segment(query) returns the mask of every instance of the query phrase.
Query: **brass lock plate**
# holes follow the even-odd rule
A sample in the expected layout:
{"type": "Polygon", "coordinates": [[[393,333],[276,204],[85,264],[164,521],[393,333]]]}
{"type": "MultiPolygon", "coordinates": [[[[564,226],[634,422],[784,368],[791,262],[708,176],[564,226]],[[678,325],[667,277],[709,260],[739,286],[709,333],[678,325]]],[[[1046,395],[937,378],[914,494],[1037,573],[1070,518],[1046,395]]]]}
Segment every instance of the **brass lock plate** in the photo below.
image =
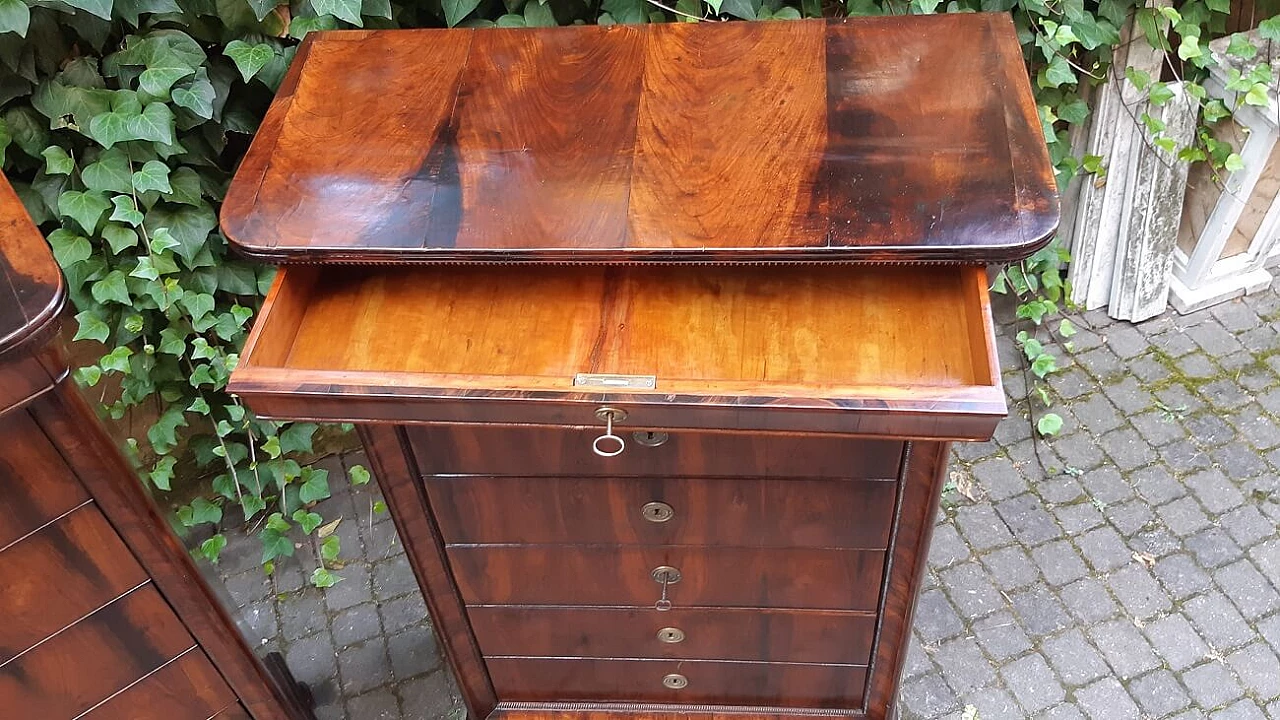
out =
{"type": "Polygon", "coordinates": [[[674,509],[667,503],[654,501],[647,503],[641,507],[641,515],[647,521],[653,523],[664,523],[670,521],[674,516],[674,509]]]}
{"type": "Polygon", "coordinates": [[[686,636],[682,630],[672,627],[667,627],[659,630],[657,634],[657,639],[661,642],[667,644],[677,644],[683,642],[686,636]]]}
{"type": "Polygon", "coordinates": [[[677,690],[682,689],[688,686],[688,680],[684,675],[674,673],[665,676],[663,679],[663,685],[668,688],[677,690]]]}
{"type": "Polygon", "coordinates": [[[659,566],[652,571],[651,576],[656,583],[666,585],[679,583],[682,578],[681,572],[676,568],[669,566],[659,566]]]}

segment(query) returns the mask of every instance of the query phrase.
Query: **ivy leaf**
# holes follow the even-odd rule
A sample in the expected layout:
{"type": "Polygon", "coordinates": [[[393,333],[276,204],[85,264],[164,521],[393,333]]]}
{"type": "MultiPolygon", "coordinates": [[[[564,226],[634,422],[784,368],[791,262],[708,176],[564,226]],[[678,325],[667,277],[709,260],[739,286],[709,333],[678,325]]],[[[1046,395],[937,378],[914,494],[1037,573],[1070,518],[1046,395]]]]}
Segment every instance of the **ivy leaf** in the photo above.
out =
{"type": "MultiPolygon", "coordinates": [[[[454,27],[478,7],[480,0],[442,0],[441,4],[445,15],[446,24],[450,27],[454,27]]],[[[604,10],[609,11],[610,0],[604,0],[604,10]]],[[[321,15],[325,14],[316,8],[317,14],[321,15]]]]}
{"type": "Polygon", "coordinates": [[[1057,113],[1059,117],[1069,123],[1074,124],[1082,123],[1088,118],[1089,110],[1088,104],[1083,100],[1077,97],[1073,97],[1058,106],[1057,113]]]}
{"type": "Polygon", "coordinates": [[[45,160],[45,173],[52,175],[69,175],[74,169],[74,161],[62,147],[54,145],[44,149],[41,154],[45,160]]]}
{"type": "Polygon", "coordinates": [[[184,166],[173,170],[169,177],[170,184],[172,189],[170,193],[165,194],[166,200],[181,204],[199,206],[202,201],[202,190],[199,177],[195,171],[189,167],[184,166]]]}
{"type": "Polygon", "coordinates": [[[1280,14],[1262,21],[1258,27],[1259,35],[1262,39],[1274,41],[1280,39],[1280,14]]]}
{"type": "Polygon", "coordinates": [[[250,6],[254,13],[255,18],[260,22],[273,10],[280,4],[277,0],[248,0],[250,6]]]}
{"type": "Polygon", "coordinates": [[[262,561],[264,565],[279,557],[291,557],[294,553],[294,544],[288,537],[271,528],[267,527],[258,534],[263,546],[262,561]]]}
{"type": "Polygon", "coordinates": [[[225,547],[227,543],[225,536],[220,533],[205,540],[200,546],[199,551],[202,556],[211,563],[217,564],[221,552],[225,547]]]}
{"type": "Polygon", "coordinates": [[[342,580],[343,578],[334,574],[326,568],[322,567],[318,567],[313,572],[310,579],[311,584],[317,588],[323,589],[332,587],[342,580]]]}
{"type": "Polygon", "coordinates": [[[310,535],[317,527],[323,523],[323,517],[313,512],[309,512],[303,509],[297,509],[292,516],[293,520],[298,523],[304,533],[310,535]]]}
{"type": "Polygon", "coordinates": [[[176,82],[195,73],[195,68],[176,66],[149,67],[139,75],[139,89],[146,94],[159,99],[168,99],[170,95],[170,90],[176,82]]]}
{"type": "Polygon", "coordinates": [[[1250,59],[1257,55],[1258,49],[1250,42],[1245,34],[1241,33],[1231,35],[1229,44],[1226,50],[1226,54],[1243,59],[1250,59]]]}
{"type": "Polygon", "coordinates": [[[266,501],[259,496],[249,493],[245,493],[241,495],[239,500],[243,515],[246,523],[266,508],[266,501]]]}
{"type": "Polygon", "coordinates": [[[1189,60],[1194,58],[1201,57],[1204,53],[1200,43],[1199,37],[1192,35],[1183,35],[1176,54],[1183,60],[1189,60]]]}
{"type": "Polygon", "coordinates": [[[98,222],[111,205],[102,193],[93,191],[66,191],[60,196],[58,202],[58,209],[60,215],[74,219],[86,233],[93,234],[98,222]]]}
{"type": "Polygon", "coordinates": [[[328,470],[316,468],[304,468],[302,474],[302,483],[299,489],[299,499],[302,503],[307,504],[328,498],[331,494],[328,482],[328,470]]]}
{"type": "Polygon", "coordinates": [[[267,528],[281,533],[286,532],[291,529],[291,525],[284,518],[283,514],[279,512],[275,512],[268,516],[266,524],[267,528]]]}
{"type": "Polygon", "coordinates": [[[51,233],[48,237],[54,256],[60,267],[66,270],[76,263],[88,259],[92,254],[92,246],[86,238],[63,229],[58,229],[51,233]]]}
{"type": "Polygon", "coordinates": [[[1063,426],[1063,421],[1061,417],[1054,413],[1046,413],[1037,421],[1037,428],[1042,436],[1050,436],[1058,433],[1063,426]]]}
{"type": "Polygon", "coordinates": [[[165,456],[154,465],[152,470],[149,474],[149,478],[152,484],[157,488],[164,491],[169,491],[171,482],[174,475],[174,468],[176,464],[176,458],[173,456],[165,456]]]}
{"type": "Polygon", "coordinates": [[[223,53],[234,62],[243,79],[247,84],[275,55],[275,48],[266,43],[251,44],[241,40],[233,40],[224,49],[223,53]]]}
{"type": "Polygon", "coordinates": [[[370,472],[362,465],[357,464],[352,466],[349,471],[352,486],[360,486],[368,484],[371,478],[370,472]]]}
{"type": "MultiPolygon", "coordinates": [[[[757,16],[756,6],[749,0],[722,0],[721,7],[722,11],[726,14],[746,20],[754,20],[757,16]]],[[[921,0],[912,0],[912,7],[915,8],[917,4],[921,0]]],[[[619,18],[620,23],[624,21],[619,18]]],[[[933,2],[933,0],[928,0],[928,2],[933,2]]]]}
{"type": "Polygon", "coordinates": [[[128,132],[132,139],[147,140],[168,145],[173,144],[175,119],[172,112],[164,102],[152,102],[146,105],[142,113],[128,118],[126,124],[128,132]]]}
{"type": "Polygon", "coordinates": [[[164,193],[173,192],[169,180],[170,169],[166,164],[157,160],[152,160],[145,163],[138,171],[134,172],[131,179],[133,188],[138,192],[157,191],[164,193]]]}
{"type": "Polygon", "coordinates": [[[326,562],[333,562],[337,560],[340,554],[341,546],[340,536],[336,535],[330,535],[323,540],[320,545],[321,558],[326,562]]]}
{"type": "Polygon", "coordinates": [[[1075,84],[1077,80],[1074,72],[1069,63],[1061,56],[1055,54],[1048,65],[1040,71],[1037,81],[1040,87],[1045,88],[1053,87],[1054,88],[1069,84],[1075,84]]]}
{"type": "Polygon", "coordinates": [[[318,427],[315,423],[309,423],[295,422],[288,425],[279,435],[282,451],[287,454],[300,453],[311,453],[313,449],[312,438],[318,427]]]}
{"type": "Polygon", "coordinates": [[[188,110],[199,117],[207,120],[213,118],[213,103],[216,97],[216,92],[212,84],[206,79],[197,79],[188,87],[178,87],[172,89],[170,95],[174,104],[188,110]]]}
{"type": "Polygon", "coordinates": [[[109,223],[102,229],[102,234],[113,254],[119,254],[128,248],[137,246],[139,239],[137,232],[130,228],[119,225],[109,223]]]}
{"type": "Polygon", "coordinates": [[[110,327],[89,309],[75,315],[78,324],[78,328],[73,340],[91,339],[100,342],[106,342],[110,335],[110,327]]]}
{"type": "Polygon", "coordinates": [[[1224,168],[1229,171],[1234,172],[1243,170],[1245,166],[1241,156],[1237,153],[1231,153],[1224,162],[1224,168]]]}
{"type": "Polygon", "coordinates": [[[117,195],[112,198],[111,202],[114,207],[113,211],[109,218],[110,221],[114,221],[123,222],[135,227],[141,225],[144,219],[143,215],[137,208],[131,196],[127,195],[117,195]]]}
{"type": "Polygon", "coordinates": [[[545,5],[540,2],[534,1],[530,1],[525,4],[523,14],[526,27],[553,27],[558,24],[549,5],[545,5]]]}
{"type": "Polygon", "coordinates": [[[281,453],[280,441],[278,436],[271,436],[263,443],[262,447],[263,451],[267,453],[270,458],[274,459],[280,457],[281,453]]]}
{"type": "Polygon", "coordinates": [[[104,147],[109,149],[118,143],[134,139],[129,128],[129,116],[120,112],[109,112],[93,116],[88,127],[88,135],[104,147]]]}
{"type": "Polygon", "coordinates": [[[197,255],[205,248],[209,235],[217,227],[217,219],[211,207],[203,204],[199,206],[164,207],[157,206],[147,213],[143,225],[151,235],[161,228],[166,228],[178,245],[174,248],[174,252],[183,259],[189,268],[194,268],[197,255]]]}
{"type": "Polygon", "coordinates": [[[177,444],[176,431],[178,427],[184,427],[188,425],[180,405],[171,405],[153,424],[147,433],[148,440],[158,454],[166,454],[177,444]]]}
{"type": "MultiPolygon", "coordinates": [[[[361,0],[311,0],[312,6],[318,16],[330,15],[357,26],[362,26],[362,20],[360,16],[362,5],[361,0]]],[[[445,0],[444,4],[448,4],[449,0],[445,0]]]]}
{"type": "Polygon", "coordinates": [[[1245,104],[1260,107],[1266,107],[1270,102],[1268,96],[1266,86],[1260,83],[1255,83],[1249,89],[1244,98],[1245,104]]]}
{"type": "Polygon", "coordinates": [[[1049,374],[1056,370],[1056,360],[1053,355],[1047,353],[1043,353],[1032,361],[1031,370],[1037,377],[1042,379],[1049,374]]]}
{"type": "Polygon", "coordinates": [[[92,297],[100,304],[105,304],[112,302],[131,307],[132,302],[126,286],[126,275],[118,269],[109,272],[104,278],[93,283],[91,290],[92,297]]]}
{"type": "Polygon", "coordinates": [[[25,39],[29,27],[31,16],[29,6],[22,0],[0,0],[0,33],[12,32],[25,39]]]}
{"type": "Polygon", "coordinates": [[[1163,82],[1157,82],[1150,85],[1149,95],[1149,99],[1152,104],[1156,106],[1161,106],[1165,104],[1175,96],[1173,91],[1163,82]]]}
{"type": "Polygon", "coordinates": [[[129,193],[133,190],[128,157],[121,149],[113,148],[101,153],[94,162],[82,169],[81,178],[88,189],[101,192],[129,193]]]}
{"type": "Polygon", "coordinates": [[[185,355],[186,350],[185,333],[177,328],[171,327],[166,327],[160,332],[161,341],[157,349],[159,352],[179,357],[185,355]]]}
{"type": "Polygon", "coordinates": [[[392,9],[390,0],[362,0],[361,7],[361,16],[383,18],[389,20],[393,18],[392,9]]]}
{"type": "Polygon", "coordinates": [[[112,0],[64,0],[67,5],[80,10],[84,10],[96,16],[105,20],[111,20],[112,0]]]}
{"type": "Polygon", "coordinates": [[[114,10],[116,15],[123,18],[133,27],[139,27],[139,18],[142,13],[160,14],[165,13],[177,13],[182,12],[182,8],[173,0],[116,0],[114,10]]]}

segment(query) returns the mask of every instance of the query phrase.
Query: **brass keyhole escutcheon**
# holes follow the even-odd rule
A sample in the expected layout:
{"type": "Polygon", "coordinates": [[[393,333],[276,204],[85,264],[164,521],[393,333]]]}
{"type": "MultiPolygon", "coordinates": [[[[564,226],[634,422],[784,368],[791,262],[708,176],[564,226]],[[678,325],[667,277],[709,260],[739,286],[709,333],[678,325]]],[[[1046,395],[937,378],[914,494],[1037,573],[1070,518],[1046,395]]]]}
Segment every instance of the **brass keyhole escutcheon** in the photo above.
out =
{"type": "Polygon", "coordinates": [[[659,629],[657,637],[660,642],[668,644],[678,644],[685,640],[685,634],[681,629],[670,627],[659,629]]]}
{"type": "Polygon", "coordinates": [[[672,673],[665,676],[662,681],[664,686],[670,689],[678,690],[687,687],[688,683],[688,679],[684,675],[672,673]]]}
{"type": "Polygon", "coordinates": [[[674,515],[674,509],[668,504],[658,501],[646,503],[641,509],[642,518],[652,523],[665,523],[672,519],[674,515]]]}
{"type": "Polygon", "coordinates": [[[633,433],[633,438],[637,444],[647,447],[656,447],[665,444],[669,439],[669,433],[658,431],[637,431],[633,433]]]}
{"type": "Polygon", "coordinates": [[[651,576],[654,581],[662,585],[678,584],[682,578],[681,572],[676,568],[664,565],[656,568],[652,571],[651,576]]]}

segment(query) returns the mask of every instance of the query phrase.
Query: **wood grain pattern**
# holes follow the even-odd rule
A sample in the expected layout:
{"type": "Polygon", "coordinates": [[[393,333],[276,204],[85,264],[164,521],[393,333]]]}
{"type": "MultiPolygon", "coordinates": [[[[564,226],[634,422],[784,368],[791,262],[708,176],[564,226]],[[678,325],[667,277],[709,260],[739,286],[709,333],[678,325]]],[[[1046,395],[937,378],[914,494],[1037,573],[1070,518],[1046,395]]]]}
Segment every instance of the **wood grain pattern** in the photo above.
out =
{"type": "Polygon", "coordinates": [[[473,607],[467,611],[482,651],[488,656],[731,660],[868,665],[876,623],[874,614],[842,612],[676,608],[666,612],[644,609],[520,607],[473,607]],[[673,644],[659,641],[658,631],[673,627],[685,633],[684,641],[673,644]]]}
{"type": "Polygon", "coordinates": [[[235,697],[205,655],[196,647],[84,715],[84,720],[207,720],[235,703],[235,697]]]}
{"type": "Polygon", "coordinates": [[[14,412],[0,415],[0,434],[5,447],[0,456],[0,524],[0,549],[86,502],[89,496],[60,456],[27,413],[14,412]]]}
{"type": "Polygon", "coordinates": [[[424,474],[469,474],[567,477],[572,476],[638,476],[647,478],[720,476],[725,477],[808,477],[890,479],[897,477],[904,444],[900,441],[770,434],[671,432],[667,443],[651,448],[637,442],[625,423],[617,428],[631,441],[624,453],[608,459],[593,453],[591,442],[602,433],[602,428],[558,428],[502,427],[464,428],[439,425],[410,428],[408,438],[418,452],[424,474]]]}
{"type": "Polygon", "coordinates": [[[0,662],[5,662],[138,586],[146,580],[146,575],[95,506],[88,504],[0,552],[0,576],[6,579],[0,591],[0,614],[5,620],[0,626],[0,662]]]}
{"type": "Polygon", "coordinates": [[[835,480],[706,478],[652,478],[618,479],[606,477],[577,478],[455,477],[427,479],[427,491],[445,540],[452,544],[498,543],[537,544],[717,545],[721,546],[886,548],[896,493],[895,483],[879,481],[835,480]],[[655,501],[670,504],[675,516],[657,523],[643,516],[642,507],[655,501]]]}
{"type": "Polygon", "coordinates": [[[372,469],[379,482],[430,612],[441,648],[453,671],[472,720],[487,718],[498,702],[478,646],[467,619],[463,601],[455,582],[438,528],[423,492],[415,459],[402,429],[386,425],[360,425],[358,430],[372,469]]]}
{"type": "Polygon", "coordinates": [[[625,705],[605,703],[574,704],[538,703],[510,703],[499,705],[487,720],[689,720],[691,712],[696,712],[697,720],[830,720],[834,717],[849,720],[860,720],[868,716],[857,710],[837,711],[823,709],[809,710],[790,708],[762,708],[758,706],[744,706],[729,708],[717,705],[701,707],[693,711],[686,705],[662,704],[629,704],[625,705]]]}
{"type": "Polygon", "coordinates": [[[144,586],[115,601],[0,667],[0,702],[6,708],[19,709],[30,718],[73,718],[154,671],[194,646],[191,636],[152,586],[144,586]]]}
{"type": "Polygon", "coordinates": [[[910,261],[998,262],[1024,257],[1047,242],[1059,215],[1049,160],[1011,21],[1003,12],[919,17],[531,29],[326,32],[309,39],[229,190],[221,221],[232,243],[251,256],[278,262],[425,261],[579,262],[910,261]]]}
{"type": "Polygon", "coordinates": [[[50,322],[61,308],[65,298],[65,290],[61,274],[41,234],[32,222],[20,200],[6,179],[0,175],[0,358],[50,322]]]}
{"type": "Polygon", "coordinates": [[[447,551],[459,592],[469,605],[550,605],[652,607],[661,597],[661,586],[650,576],[653,569],[664,565],[678,568],[684,579],[668,588],[668,596],[675,607],[739,607],[874,610],[878,602],[886,555],[883,551],[806,549],[790,550],[705,547],[517,546],[454,546],[447,551]]]}
{"type": "Polygon", "coordinates": [[[861,706],[866,680],[866,668],[848,666],[754,664],[703,661],[635,660],[628,661],[490,658],[488,665],[500,698],[521,701],[554,700],[690,703],[712,703],[730,705],[769,704],[805,708],[848,708],[861,706]],[[663,677],[674,672],[688,677],[688,687],[678,690],[667,689],[662,683],[663,677]]]}
{"type": "Polygon", "coordinates": [[[387,269],[351,268],[283,272],[276,282],[283,287],[297,278],[311,292],[280,291],[281,315],[268,305],[231,381],[231,390],[252,400],[258,414],[363,421],[422,421],[599,425],[593,411],[605,400],[630,412],[623,428],[773,429],[948,438],[987,437],[1006,408],[993,368],[994,344],[982,331],[987,320],[985,273],[974,267],[546,268],[533,275],[512,267],[387,269]],[[657,389],[601,392],[571,385],[577,372],[656,375],[657,389]]]}

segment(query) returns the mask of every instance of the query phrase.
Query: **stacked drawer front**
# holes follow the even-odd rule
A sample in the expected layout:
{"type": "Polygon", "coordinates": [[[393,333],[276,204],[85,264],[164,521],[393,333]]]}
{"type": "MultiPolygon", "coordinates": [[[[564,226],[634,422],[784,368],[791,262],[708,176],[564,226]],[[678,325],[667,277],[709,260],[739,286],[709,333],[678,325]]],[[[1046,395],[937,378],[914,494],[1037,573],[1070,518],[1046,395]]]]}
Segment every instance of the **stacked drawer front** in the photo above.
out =
{"type": "Polygon", "coordinates": [[[627,450],[615,458],[598,457],[590,448],[598,430],[557,428],[427,428],[409,431],[451,567],[500,700],[692,703],[847,708],[860,706],[872,647],[903,448],[902,442],[811,436],[698,433],[626,434],[627,450]],[[658,568],[673,568],[681,578],[665,587],[671,610],[656,610],[664,589],[654,576],[658,568]]]}
{"type": "Polygon", "coordinates": [[[26,413],[19,411],[0,417],[0,433],[7,445],[0,466],[0,604],[0,706],[13,717],[59,720],[82,717],[88,720],[206,720],[214,716],[230,718],[244,717],[230,690],[59,454],[26,413]]]}

